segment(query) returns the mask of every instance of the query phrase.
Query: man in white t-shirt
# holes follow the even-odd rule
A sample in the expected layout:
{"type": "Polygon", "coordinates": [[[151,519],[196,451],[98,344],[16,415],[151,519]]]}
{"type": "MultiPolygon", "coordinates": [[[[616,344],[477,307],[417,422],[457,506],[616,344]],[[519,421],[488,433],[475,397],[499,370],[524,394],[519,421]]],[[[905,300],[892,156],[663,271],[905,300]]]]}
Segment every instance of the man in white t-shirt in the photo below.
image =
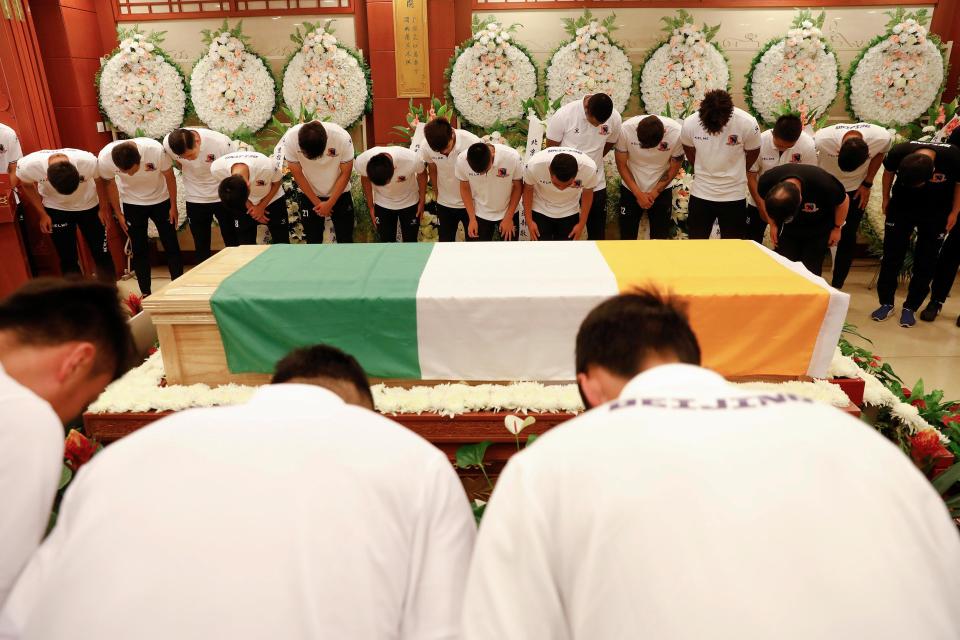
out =
{"type": "Polygon", "coordinates": [[[37,151],[22,158],[17,164],[17,178],[22,195],[40,214],[40,228],[42,232],[50,234],[59,259],[59,267],[64,275],[80,273],[76,235],[78,228],[90,250],[96,265],[96,276],[103,281],[114,282],[116,278],[114,266],[107,242],[105,229],[107,209],[99,205],[101,201],[106,202],[97,174],[97,157],[86,151],[71,149],[37,151]]]}
{"type": "Polygon", "coordinates": [[[12,188],[17,187],[16,166],[17,161],[23,157],[21,146],[16,132],[9,126],[0,123],[0,171],[8,173],[12,188]]]}
{"type": "Polygon", "coordinates": [[[586,95],[582,100],[570,102],[559,109],[548,119],[546,131],[546,147],[560,146],[577,149],[588,155],[597,168],[598,178],[594,187],[587,224],[588,240],[601,240],[605,238],[606,218],[606,187],[604,158],[613,148],[620,134],[622,116],[614,108],[612,100],[606,93],[586,95]]]}
{"type": "Polygon", "coordinates": [[[668,187],[680,169],[683,155],[683,151],[679,141],[681,126],[674,120],[653,115],[642,115],[631,118],[623,123],[616,145],[615,159],[621,177],[619,226],[621,240],[637,240],[641,217],[645,211],[649,219],[651,239],[668,239],[671,230],[672,192],[668,187]]]}
{"type": "Polygon", "coordinates": [[[232,139],[221,133],[203,128],[179,128],[164,137],[163,146],[173,161],[179,165],[185,190],[186,211],[190,228],[194,241],[194,249],[197,265],[211,256],[211,227],[215,216],[225,246],[230,247],[239,245],[236,235],[236,221],[220,201],[218,191],[219,182],[212,176],[210,169],[214,161],[233,150],[232,139]]]}
{"type": "Polygon", "coordinates": [[[476,238],[469,233],[471,219],[461,194],[460,183],[455,174],[455,165],[460,155],[472,145],[481,141],[477,136],[465,130],[453,128],[447,119],[438,117],[426,123],[424,130],[425,145],[420,146],[420,154],[427,167],[429,178],[436,192],[436,212],[439,223],[439,241],[446,242],[455,241],[458,228],[462,223],[466,240],[470,241],[476,238]]]}
{"type": "Polygon", "coordinates": [[[132,354],[132,340],[116,287],[98,282],[39,279],[29,282],[0,303],[0,399],[5,414],[0,424],[0,589],[0,611],[17,578],[40,543],[45,532],[63,468],[64,440],[63,424],[79,416],[85,406],[99,395],[106,385],[125,371],[132,354]]]}
{"type": "Polygon", "coordinates": [[[153,220],[166,256],[171,281],[181,276],[184,269],[176,227],[178,220],[177,187],[171,159],[159,142],[148,138],[136,138],[131,140],[115,141],[105,146],[98,156],[98,170],[100,179],[104,181],[104,192],[107,198],[99,204],[103,210],[111,208],[130,238],[132,251],[132,264],[142,295],[147,296],[152,294],[151,271],[149,256],[148,223],[153,220]]]}
{"type": "Polygon", "coordinates": [[[322,244],[326,218],[332,219],[337,243],[353,243],[355,219],[350,183],[355,154],[353,141],[348,131],[333,123],[314,121],[293,126],[285,135],[283,140],[284,158],[303,196],[300,200],[300,211],[307,242],[311,244],[322,244]]]}
{"type": "Polygon", "coordinates": [[[256,245],[258,225],[266,225],[270,232],[272,244],[289,244],[289,225],[287,207],[282,186],[283,144],[282,139],[270,157],[255,151],[239,151],[228,154],[215,161],[211,168],[211,173],[219,182],[218,192],[221,200],[236,218],[238,240],[240,245],[256,245]]]}
{"type": "Polygon", "coordinates": [[[819,166],[838,179],[844,186],[850,199],[849,212],[837,249],[832,274],[832,286],[840,290],[843,286],[852,263],[857,233],[870,197],[873,180],[882,165],[884,156],[892,144],[892,136],[885,128],[869,123],[839,124],[823,128],[816,132],[814,137],[819,159],[819,166]]]}
{"type": "Polygon", "coordinates": [[[577,149],[562,147],[551,147],[538,152],[531,157],[524,167],[522,200],[525,218],[531,240],[578,240],[587,224],[595,188],[599,178],[596,166],[591,158],[577,149]]]}
{"type": "Polygon", "coordinates": [[[681,308],[643,291],[612,298],[589,313],[577,336],[575,369],[590,411],[552,430],[509,461],[486,508],[468,579],[461,632],[463,640],[582,640],[636,638],[695,640],[710,638],[832,639],[851,637],[887,640],[960,638],[960,538],[939,494],[904,454],[874,430],[837,409],[789,393],[758,391],[731,385],[718,374],[700,367],[700,348],[681,308]]]}
{"type": "Polygon", "coordinates": [[[418,242],[420,220],[424,211],[427,177],[423,160],[419,153],[400,146],[378,146],[365,151],[356,158],[355,164],[367,202],[370,217],[377,232],[380,242],[395,242],[398,223],[403,242],[418,242]]]}
{"type": "MultiPolygon", "coordinates": [[[[780,116],[772,129],[761,133],[760,155],[749,170],[747,176],[748,184],[746,232],[745,237],[758,243],[763,242],[765,232],[770,222],[770,218],[766,211],[763,198],[758,196],[758,180],[767,171],[775,167],[787,164],[818,164],[816,149],[812,136],[803,131],[803,125],[799,116],[789,114],[780,116]]],[[[771,225],[771,238],[773,245],[777,245],[777,225],[771,225]]]]}
{"type": "Polygon", "coordinates": [[[718,89],[706,93],[697,112],[684,121],[681,132],[681,141],[688,160],[695,167],[688,210],[688,234],[691,239],[709,239],[714,223],[719,222],[721,237],[725,239],[738,239],[744,237],[746,217],[747,169],[753,166],[760,152],[760,133],[757,120],[746,112],[733,106],[732,98],[726,91],[718,89]]]}
{"type": "Polygon", "coordinates": [[[495,229],[499,230],[500,237],[504,240],[511,240],[518,236],[519,224],[518,206],[522,189],[523,163],[520,154],[514,149],[505,145],[483,142],[477,142],[460,154],[456,161],[455,175],[469,218],[467,233],[469,238],[484,241],[492,241],[495,229]]]}
{"type": "Polygon", "coordinates": [[[364,372],[354,359],[328,346],[298,350],[279,363],[272,384],[261,387],[246,405],[186,410],[157,422],[108,447],[84,467],[63,501],[57,526],[25,571],[0,620],[0,632],[24,638],[64,638],[83,628],[83,636],[100,639],[193,640],[259,638],[364,640],[457,638],[464,584],[476,528],[462,484],[443,453],[414,433],[372,410],[373,402],[364,372]]]}

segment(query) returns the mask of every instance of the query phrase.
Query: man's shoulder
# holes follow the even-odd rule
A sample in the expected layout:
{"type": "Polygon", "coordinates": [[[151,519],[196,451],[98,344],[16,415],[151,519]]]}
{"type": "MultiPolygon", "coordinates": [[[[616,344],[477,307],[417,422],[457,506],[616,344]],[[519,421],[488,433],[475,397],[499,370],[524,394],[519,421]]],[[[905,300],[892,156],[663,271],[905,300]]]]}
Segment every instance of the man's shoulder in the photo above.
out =
{"type": "Polygon", "coordinates": [[[55,441],[58,447],[62,447],[64,432],[59,418],[49,403],[3,372],[0,376],[0,400],[4,407],[5,417],[0,428],[5,438],[12,438],[18,448],[31,443],[55,441]]]}

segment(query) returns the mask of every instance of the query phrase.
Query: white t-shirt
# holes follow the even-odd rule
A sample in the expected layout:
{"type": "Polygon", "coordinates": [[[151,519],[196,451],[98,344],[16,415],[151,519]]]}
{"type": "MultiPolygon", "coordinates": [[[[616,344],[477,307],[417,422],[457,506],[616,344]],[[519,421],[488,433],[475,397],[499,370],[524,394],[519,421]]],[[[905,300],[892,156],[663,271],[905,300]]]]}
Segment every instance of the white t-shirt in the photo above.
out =
{"type": "Polygon", "coordinates": [[[587,118],[583,100],[568,103],[556,111],[547,121],[546,139],[558,142],[558,146],[578,149],[588,155],[597,168],[599,178],[593,190],[602,190],[606,188],[605,173],[603,158],[605,145],[615,143],[619,137],[622,119],[621,114],[614,110],[606,122],[597,127],[590,124],[587,118]]]}
{"type": "Polygon", "coordinates": [[[10,164],[16,162],[22,158],[22,150],[15,130],[10,127],[0,123],[0,173],[6,173],[10,164]]]}
{"type": "Polygon", "coordinates": [[[0,619],[0,632],[22,632],[22,638],[63,638],[78,635],[100,639],[136,637],[140,640],[244,638],[376,640],[456,637],[464,584],[476,528],[464,491],[446,456],[419,436],[381,415],[342,402],[335,394],[318,387],[288,384],[262,387],[247,405],[182,411],[109,446],[82,469],[62,504],[60,522],[25,572],[0,619]]]}
{"type": "Polygon", "coordinates": [[[533,155],[524,167],[523,176],[524,183],[533,186],[533,210],[551,218],[565,218],[579,213],[581,193],[583,189],[594,190],[600,179],[593,160],[585,153],[573,148],[563,147],[550,147],[533,155]],[[550,165],[555,156],[562,153],[573,155],[579,166],[574,184],[560,191],[551,181],[550,165]]]}
{"type": "Polygon", "coordinates": [[[693,114],[684,121],[681,132],[681,144],[696,148],[693,184],[691,190],[691,195],[707,201],[726,202],[744,199],[747,188],[745,152],[760,148],[760,133],[757,119],[736,107],[731,117],[719,134],[709,134],[703,126],[698,113],[693,114]]]}
{"type": "Polygon", "coordinates": [[[671,118],[661,117],[664,128],[664,136],[659,145],[649,149],[642,149],[637,136],[637,126],[643,119],[653,116],[641,115],[629,119],[622,124],[615,151],[628,154],[628,163],[632,176],[642,191],[646,192],[651,190],[668,170],[671,159],[683,157],[683,152],[680,142],[681,125],[671,118]]]}
{"type": "MultiPolygon", "coordinates": [[[[216,160],[211,167],[211,174],[216,178],[218,186],[225,178],[232,176],[231,169],[235,164],[245,164],[249,170],[249,185],[250,193],[249,200],[254,204],[259,204],[265,197],[275,182],[282,180],[283,154],[282,140],[276,147],[272,156],[268,156],[254,151],[238,151],[227,154],[216,160]]],[[[269,205],[284,196],[282,185],[268,203],[269,205]]]]}
{"type": "Polygon", "coordinates": [[[20,573],[40,544],[47,527],[63,464],[64,432],[61,422],[51,406],[44,400],[12,378],[0,367],[0,403],[3,407],[4,417],[0,425],[0,537],[0,611],[20,573]]]}
{"type": "MultiPolygon", "coordinates": [[[[758,178],[767,171],[778,166],[792,163],[814,165],[818,164],[817,154],[813,137],[802,131],[800,137],[793,146],[781,153],[773,144],[773,130],[767,130],[761,133],[760,155],[749,171],[758,173],[758,178]]],[[[747,199],[749,204],[756,205],[752,196],[748,190],[747,199]]]]}
{"type": "Polygon", "coordinates": [[[940,496],[906,456],[870,427],[834,408],[789,396],[734,387],[713,372],[687,365],[667,365],[634,377],[616,402],[599,407],[556,428],[509,461],[486,508],[473,559],[464,606],[462,639],[546,640],[652,638],[699,640],[706,638],[802,640],[853,637],[880,640],[960,637],[960,539],[940,496]]]}
{"type": "Polygon", "coordinates": [[[460,129],[454,129],[455,146],[449,155],[445,156],[441,153],[433,151],[428,144],[423,144],[420,148],[421,157],[424,162],[435,164],[437,171],[437,203],[442,206],[460,209],[465,208],[459,189],[459,181],[455,174],[455,169],[458,158],[463,153],[473,144],[480,142],[480,138],[468,131],[460,129]]]}
{"type": "Polygon", "coordinates": [[[492,164],[488,171],[482,174],[473,171],[467,161],[467,152],[463,151],[456,160],[455,175],[458,186],[461,180],[469,183],[474,204],[476,216],[485,220],[498,222],[504,218],[515,181],[521,180],[523,176],[523,164],[520,154],[514,149],[505,145],[494,144],[492,164]]]}
{"type": "Polygon", "coordinates": [[[86,151],[74,149],[61,149],[59,150],[41,150],[24,156],[17,164],[17,176],[22,181],[36,184],[45,208],[64,211],[84,211],[97,207],[99,202],[96,189],[97,167],[97,157],[86,151]],[[58,192],[48,183],[47,176],[50,156],[64,154],[77,169],[80,175],[80,185],[71,195],[64,195],[58,192]]]}
{"type": "Polygon", "coordinates": [[[819,166],[838,179],[849,193],[856,190],[867,176],[870,161],[878,154],[885,154],[890,148],[892,144],[892,136],[886,129],[880,126],[868,123],[857,124],[838,124],[823,128],[816,132],[814,137],[819,157],[819,166]],[[841,171],[838,164],[838,157],[843,138],[849,131],[857,131],[861,134],[869,149],[869,158],[858,168],[850,172],[841,171]]]}
{"type": "Polygon", "coordinates": [[[372,185],[375,205],[392,210],[399,210],[417,205],[419,201],[419,188],[417,177],[426,170],[420,154],[404,147],[394,146],[378,146],[365,151],[356,158],[354,166],[360,176],[367,177],[366,171],[369,160],[375,156],[385,152],[393,159],[394,171],[391,181],[385,186],[372,185]]]}
{"type": "Polygon", "coordinates": [[[130,140],[116,141],[108,144],[100,152],[98,159],[99,176],[106,180],[116,180],[120,199],[123,204],[142,205],[154,205],[170,199],[163,172],[172,169],[172,159],[164,150],[162,144],[149,138],[135,138],[130,140]],[[138,171],[132,177],[120,171],[113,162],[111,155],[113,148],[132,141],[138,148],[141,158],[138,171]]]}
{"type": "Polygon", "coordinates": [[[232,151],[232,140],[227,136],[218,132],[203,128],[186,128],[199,134],[201,142],[197,159],[189,160],[175,154],[169,147],[169,135],[164,138],[163,145],[166,153],[180,165],[182,175],[186,201],[194,203],[212,203],[219,202],[218,188],[219,182],[211,175],[211,166],[214,161],[232,151]]]}
{"type": "Polygon", "coordinates": [[[310,161],[302,152],[299,145],[298,137],[302,124],[295,125],[284,136],[283,143],[285,161],[299,163],[312,188],[318,197],[328,198],[338,177],[343,164],[353,162],[355,153],[352,138],[346,130],[334,123],[321,123],[327,134],[327,145],[323,155],[310,161]]]}

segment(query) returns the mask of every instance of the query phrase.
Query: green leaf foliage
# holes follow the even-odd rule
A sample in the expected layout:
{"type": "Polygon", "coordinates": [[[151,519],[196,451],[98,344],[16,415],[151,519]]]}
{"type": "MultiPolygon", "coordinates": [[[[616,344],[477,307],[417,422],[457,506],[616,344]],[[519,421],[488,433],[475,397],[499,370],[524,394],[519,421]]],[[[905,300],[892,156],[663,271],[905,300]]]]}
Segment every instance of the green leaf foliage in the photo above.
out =
{"type": "Polygon", "coordinates": [[[489,441],[485,441],[475,444],[463,445],[457,449],[456,456],[455,467],[462,469],[468,469],[472,468],[483,469],[485,465],[484,459],[487,450],[492,443],[489,441]]]}

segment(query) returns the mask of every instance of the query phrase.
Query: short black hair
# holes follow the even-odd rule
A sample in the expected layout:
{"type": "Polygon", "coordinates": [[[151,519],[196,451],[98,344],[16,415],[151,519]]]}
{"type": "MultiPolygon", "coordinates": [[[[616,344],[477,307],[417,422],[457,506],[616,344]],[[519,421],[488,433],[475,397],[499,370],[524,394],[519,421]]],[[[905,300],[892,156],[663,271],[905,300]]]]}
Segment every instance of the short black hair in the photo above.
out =
{"type": "Polygon", "coordinates": [[[701,122],[708,133],[714,135],[720,133],[732,117],[734,106],[731,96],[727,91],[720,89],[714,89],[705,94],[699,108],[698,112],[701,122]]]}
{"type": "Polygon", "coordinates": [[[641,119],[636,128],[638,141],[642,149],[650,149],[655,147],[661,143],[665,134],[665,128],[660,118],[654,115],[651,115],[641,119]]]}
{"type": "Polygon", "coordinates": [[[122,171],[126,171],[137,165],[141,162],[141,156],[137,145],[131,141],[127,141],[113,147],[111,151],[111,157],[116,167],[122,171]]]}
{"type": "Polygon", "coordinates": [[[170,149],[176,155],[181,156],[195,147],[196,142],[192,131],[184,128],[177,128],[168,135],[167,142],[170,149]]]}
{"type": "Polygon", "coordinates": [[[466,158],[468,166],[476,173],[484,173],[489,170],[492,158],[491,150],[486,143],[480,142],[471,145],[467,150],[466,158]]]}
{"type": "Polygon", "coordinates": [[[360,396],[368,401],[372,408],[374,404],[368,379],[363,368],[353,356],[335,347],[322,344],[294,349],[277,363],[271,384],[283,384],[295,379],[340,381],[348,383],[355,387],[360,396]]]}
{"type": "Polygon", "coordinates": [[[701,353],[698,341],[689,323],[685,308],[678,302],[655,290],[637,290],[610,298],[593,309],[582,322],[576,338],[576,373],[586,373],[591,366],[601,367],[618,376],[630,379],[640,372],[645,361],[652,355],[670,355],[683,363],[700,365],[701,353]]]}
{"type": "Polygon", "coordinates": [[[435,152],[442,152],[449,144],[454,135],[454,129],[448,120],[442,117],[438,117],[426,123],[424,130],[424,136],[429,147],[435,152]]]}
{"type": "Polygon", "coordinates": [[[572,154],[566,153],[558,153],[552,160],[549,166],[549,172],[561,182],[566,182],[574,178],[578,172],[578,164],[576,159],[572,154]]]}
{"type": "Polygon", "coordinates": [[[374,156],[368,161],[366,169],[368,178],[375,186],[384,186],[388,184],[393,177],[395,169],[391,157],[386,153],[381,153],[374,156]]]}
{"type": "Polygon", "coordinates": [[[67,278],[40,278],[29,281],[5,299],[0,302],[0,330],[11,332],[19,344],[35,346],[51,346],[74,341],[91,342],[96,347],[95,368],[97,373],[109,372],[112,379],[120,378],[130,367],[134,358],[135,348],[126,313],[121,308],[118,290],[113,284],[71,277],[67,278]]]}
{"type": "Polygon", "coordinates": [[[70,161],[63,161],[49,165],[47,172],[47,180],[56,191],[63,195],[72,195],[78,188],[81,181],[81,177],[77,168],[70,161]]]}
{"type": "Polygon", "coordinates": [[[960,127],[957,127],[952,131],[950,135],[947,139],[947,143],[956,146],[960,147],[960,127]]]}
{"type": "Polygon", "coordinates": [[[328,141],[328,136],[325,128],[321,122],[311,121],[302,125],[298,133],[298,144],[301,150],[308,159],[313,160],[319,157],[325,152],[328,141]]]}
{"type": "Polygon", "coordinates": [[[869,148],[864,139],[860,136],[848,136],[841,144],[838,155],[838,166],[841,171],[848,172],[854,171],[864,164],[869,158],[869,148]]]}
{"type": "Polygon", "coordinates": [[[909,154],[901,160],[896,172],[896,176],[897,182],[901,182],[906,186],[911,188],[921,186],[932,178],[935,167],[934,159],[926,154],[915,151],[909,154]]]}
{"type": "Polygon", "coordinates": [[[799,116],[791,114],[786,114],[779,117],[776,121],[773,130],[773,136],[785,142],[794,143],[800,138],[803,130],[802,120],[799,116]]]}
{"type": "Polygon", "coordinates": [[[771,188],[764,200],[767,212],[775,222],[779,225],[797,215],[801,206],[802,196],[800,189],[792,182],[781,181],[771,188]]]}
{"type": "Polygon", "coordinates": [[[586,112],[602,124],[606,122],[611,116],[613,112],[613,103],[611,97],[604,93],[597,93],[592,95],[587,99],[586,108],[586,112]]]}
{"type": "Polygon", "coordinates": [[[234,212],[241,212],[246,210],[246,203],[250,195],[250,187],[241,175],[232,175],[222,180],[218,188],[218,194],[221,201],[225,207],[234,212]]]}

